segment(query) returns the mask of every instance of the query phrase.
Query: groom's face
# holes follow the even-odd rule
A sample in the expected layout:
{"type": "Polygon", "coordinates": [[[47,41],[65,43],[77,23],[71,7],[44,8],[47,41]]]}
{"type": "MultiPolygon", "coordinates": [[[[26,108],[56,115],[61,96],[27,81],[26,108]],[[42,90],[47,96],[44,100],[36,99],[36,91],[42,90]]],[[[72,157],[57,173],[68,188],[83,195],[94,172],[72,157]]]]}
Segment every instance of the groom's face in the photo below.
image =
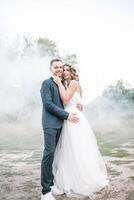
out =
{"type": "Polygon", "coordinates": [[[50,71],[51,71],[53,75],[60,77],[62,77],[63,71],[63,63],[60,61],[56,61],[52,63],[54,64],[51,65],[50,71]]]}

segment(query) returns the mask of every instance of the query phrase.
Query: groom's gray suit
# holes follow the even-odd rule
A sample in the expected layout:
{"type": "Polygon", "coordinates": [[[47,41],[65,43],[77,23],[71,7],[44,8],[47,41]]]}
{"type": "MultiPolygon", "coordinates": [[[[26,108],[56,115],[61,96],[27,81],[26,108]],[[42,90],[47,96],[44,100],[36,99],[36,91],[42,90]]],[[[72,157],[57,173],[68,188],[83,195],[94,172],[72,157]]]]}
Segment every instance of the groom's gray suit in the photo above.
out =
{"type": "Polygon", "coordinates": [[[62,127],[63,121],[67,119],[69,115],[69,113],[65,111],[64,110],[63,104],[59,93],[58,87],[54,81],[53,82],[53,77],[51,77],[43,82],[42,85],[40,92],[41,92],[41,96],[43,105],[42,118],[42,124],[44,132],[44,149],[41,167],[41,184],[43,188],[41,193],[45,194],[51,190],[51,188],[50,188],[53,184],[52,164],[53,162],[55,149],[59,138],[62,127]]]}

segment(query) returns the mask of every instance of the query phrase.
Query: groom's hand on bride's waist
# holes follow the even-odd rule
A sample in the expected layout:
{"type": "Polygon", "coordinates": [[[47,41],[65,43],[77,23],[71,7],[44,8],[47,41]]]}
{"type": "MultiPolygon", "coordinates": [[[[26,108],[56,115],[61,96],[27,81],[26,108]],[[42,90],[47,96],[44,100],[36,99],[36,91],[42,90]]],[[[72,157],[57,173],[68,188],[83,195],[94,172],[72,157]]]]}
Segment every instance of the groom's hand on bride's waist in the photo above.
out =
{"type": "Polygon", "coordinates": [[[69,113],[68,120],[73,123],[75,123],[79,122],[79,119],[76,113],[69,113]]]}

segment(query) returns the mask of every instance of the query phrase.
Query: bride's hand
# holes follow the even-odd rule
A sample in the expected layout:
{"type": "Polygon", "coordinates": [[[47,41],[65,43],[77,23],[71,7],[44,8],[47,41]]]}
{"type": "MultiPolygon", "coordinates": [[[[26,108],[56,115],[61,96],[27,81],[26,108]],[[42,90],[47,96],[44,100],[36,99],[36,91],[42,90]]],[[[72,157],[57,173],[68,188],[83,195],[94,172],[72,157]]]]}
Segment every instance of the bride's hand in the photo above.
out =
{"type": "Polygon", "coordinates": [[[54,76],[54,79],[57,85],[60,84],[62,79],[60,77],[56,76],[54,76]]]}

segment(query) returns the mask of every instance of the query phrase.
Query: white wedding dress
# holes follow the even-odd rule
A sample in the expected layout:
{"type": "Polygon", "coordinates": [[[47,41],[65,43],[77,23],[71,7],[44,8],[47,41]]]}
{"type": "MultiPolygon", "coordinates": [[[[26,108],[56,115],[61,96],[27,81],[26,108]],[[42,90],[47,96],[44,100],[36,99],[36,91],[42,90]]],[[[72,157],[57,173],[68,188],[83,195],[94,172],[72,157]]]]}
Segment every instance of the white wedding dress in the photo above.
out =
{"type": "Polygon", "coordinates": [[[92,195],[100,190],[108,184],[106,167],[98,148],[95,136],[89,124],[89,123],[85,117],[82,112],[81,112],[76,108],[76,104],[81,101],[81,97],[79,93],[75,92],[69,104],[64,109],[69,112],[76,112],[79,118],[79,122],[75,124],[68,121],[68,120],[64,121],[63,127],[59,141],[56,148],[54,160],[53,165],[54,183],[54,187],[63,192],[69,197],[82,197],[87,196],[92,197],[92,195]]]}

